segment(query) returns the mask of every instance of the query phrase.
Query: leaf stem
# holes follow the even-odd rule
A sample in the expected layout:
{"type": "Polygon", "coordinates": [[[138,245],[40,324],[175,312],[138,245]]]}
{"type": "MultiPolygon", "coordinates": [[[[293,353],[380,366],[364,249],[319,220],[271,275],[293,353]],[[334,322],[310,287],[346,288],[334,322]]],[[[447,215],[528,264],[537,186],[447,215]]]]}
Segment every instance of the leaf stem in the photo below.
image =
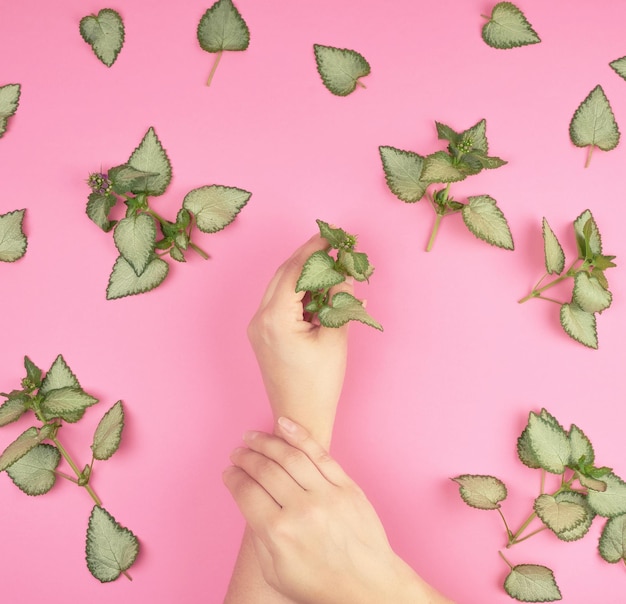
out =
{"type": "Polygon", "coordinates": [[[507,559],[501,551],[499,550],[498,552],[501,557],[511,570],[513,570],[514,567],[513,566],[507,559]]]}
{"type": "Polygon", "coordinates": [[[510,541],[513,535],[503,514],[500,508],[498,506],[497,510],[505,526],[505,527],[507,534],[507,539],[510,541]]]}
{"type": "Polygon", "coordinates": [[[592,150],[593,152],[594,145],[589,145],[586,159],[585,166],[583,167],[587,168],[589,167],[592,155],[592,150]]]}
{"type": "Polygon", "coordinates": [[[356,84],[360,86],[365,89],[367,88],[366,85],[361,82],[361,81],[357,79],[356,82],[356,84]]]}
{"type": "Polygon", "coordinates": [[[206,85],[210,86],[214,75],[223,53],[223,50],[221,50],[217,52],[211,71],[210,71],[206,85]]]}
{"type": "Polygon", "coordinates": [[[435,241],[443,215],[437,212],[435,220],[433,227],[426,249],[427,252],[431,251],[435,241]]]}
{"type": "Polygon", "coordinates": [[[547,528],[545,525],[541,527],[522,537],[517,538],[511,545],[520,543],[540,532],[546,529],[547,528]]]}
{"type": "MultiPolygon", "coordinates": [[[[580,259],[576,259],[569,268],[558,277],[553,280],[542,287],[537,286],[545,279],[545,275],[537,284],[529,294],[518,301],[519,304],[523,303],[533,298],[537,298],[541,297],[545,299],[550,300],[549,298],[542,297],[541,293],[574,275],[571,274],[574,267],[579,260],[580,259]]],[[[561,304],[561,303],[551,299],[551,301],[561,304]]]]}
{"type": "Polygon", "coordinates": [[[203,259],[207,260],[211,257],[204,250],[192,242],[190,240],[189,245],[189,246],[200,255],[203,259]]]}
{"type": "Polygon", "coordinates": [[[536,517],[536,512],[533,511],[516,532],[512,536],[509,540],[507,547],[508,548],[520,541],[520,536],[524,531],[536,517]]]}

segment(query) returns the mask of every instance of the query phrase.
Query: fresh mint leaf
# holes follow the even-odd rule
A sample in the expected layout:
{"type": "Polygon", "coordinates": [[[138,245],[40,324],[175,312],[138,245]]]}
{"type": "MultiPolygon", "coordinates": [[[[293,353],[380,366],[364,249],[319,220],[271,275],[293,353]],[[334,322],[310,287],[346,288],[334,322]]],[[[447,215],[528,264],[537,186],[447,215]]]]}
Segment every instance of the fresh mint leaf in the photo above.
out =
{"type": "Polygon", "coordinates": [[[331,287],[345,281],[345,275],[335,269],[335,262],[324,250],[320,250],[313,253],[306,261],[296,285],[296,292],[305,291],[313,291],[331,287]]]}
{"type": "Polygon", "coordinates": [[[468,229],[478,238],[483,240],[492,245],[509,250],[514,250],[514,245],[511,233],[507,222],[502,211],[498,208],[496,200],[487,195],[468,197],[468,203],[462,208],[462,217],[468,229]]]}
{"type": "Polygon", "coordinates": [[[540,519],[549,529],[558,534],[575,529],[586,521],[588,513],[585,507],[579,504],[570,501],[558,500],[553,496],[548,494],[541,494],[534,502],[534,511],[540,519]]]}
{"type": "Polygon", "coordinates": [[[557,494],[555,497],[556,502],[560,504],[565,502],[575,504],[582,507],[586,510],[585,520],[572,529],[566,530],[555,533],[560,540],[569,542],[581,539],[587,534],[592,524],[595,514],[588,505],[586,496],[580,493],[572,491],[564,491],[557,494]]]}
{"type": "Polygon", "coordinates": [[[380,146],[379,151],[387,184],[392,193],[404,202],[413,203],[422,199],[430,183],[421,179],[424,158],[416,153],[405,151],[388,146],[380,146]]]}
{"type": "Polygon", "coordinates": [[[106,296],[108,300],[115,299],[147,292],[155,288],[163,282],[167,275],[169,270],[169,265],[163,260],[159,258],[154,258],[149,262],[140,276],[138,276],[130,263],[120,256],[116,261],[109,279],[106,296]]]}
{"type": "Polygon", "coordinates": [[[28,242],[23,230],[23,222],[25,213],[24,209],[9,212],[0,216],[0,261],[9,262],[14,262],[23,257],[26,252],[28,242]]]}
{"type": "Polygon", "coordinates": [[[420,177],[422,181],[430,183],[448,183],[460,181],[466,178],[465,174],[459,169],[449,154],[443,151],[439,151],[424,157],[422,172],[420,177]]]}
{"type": "Polygon", "coordinates": [[[334,295],[330,301],[330,306],[325,306],[320,309],[318,313],[320,324],[326,327],[336,328],[342,326],[350,321],[357,321],[374,328],[383,331],[382,326],[366,312],[362,302],[347,292],[339,292],[334,295]]]}
{"type": "Polygon", "coordinates": [[[500,509],[500,502],[507,498],[507,490],[505,484],[499,479],[495,477],[487,475],[476,475],[464,474],[451,479],[459,485],[460,496],[466,504],[477,509],[488,510],[500,509]]]}
{"type": "Polygon", "coordinates": [[[21,95],[21,84],[9,84],[0,86],[0,139],[6,131],[9,118],[13,116],[18,108],[20,95],[21,95]]]}
{"type": "Polygon", "coordinates": [[[581,271],[575,274],[575,283],[573,291],[573,302],[577,304],[579,308],[585,312],[592,313],[600,313],[605,310],[611,305],[612,299],[612,294],[600,284],[597,278],[591,276],[585,272],[581,271]]]}
{"type": "Polygon", "coordinates": [[[191,191],[186,195],[183,201],[183,208],[190,212],[194,215],[198,228],[204,233],[214,233],[223,229],[233,221],[251,197],[251,193],[242,189],[218,185],[212,185],[198,188],[191,191]]]}
{"type": "Polygon", "coordinates": [[[54,485],[56,481],[55,471],[61,459],[61,455],[56,447],[48,444],[38,444],[27,453],[7,468],[7,473],[15,485],[26,494],[32,496],[38,496],[47,493],[54,485]]]}
{"type": "Polygon", "coordinates": [[[590,348],[597,349],[598,347],[596,322],[596,318],[594,314],[583,310],[574,302],[562,304],[560,312],[560,318],[561,324],[566,333],[575,340],[590,348]]]}
{"type": "Polygon", "coordinates": [[[171,164],[166,152],[156,134],[154,128],[150,127],[137,148],[133,151],[126,165],[137,171],[150,174],[150,178],[138,178],[132,185],[131,192],[136,194],[141,193],[154,196],[163,195],[171,180],[172,172],[171,164]]]}
{"type": "Polygon", "coordinates": [[[486,24],[482,27],[482,37],[486,44],[494,48],[501,49],[509,49],[537,43],[541,42],[540,38],[522,12],[517,6],[510,2],[500,2],[494,6],[491,16],[486,24]]]}
{"type": "Polygon", "coordinates": [[[571,449],[568,435],[562,427],[556,425],[534,413],[529,413],[528,427],[528,442],[541,468],[553,474],[562,474],[567,466],[570,460],[571,449]]]}
{"type": "Polygon", "coordinates": [[[79,420],[82,416],[87,408],[97,403],[98,399],[88,394],[81,389],[73,387],[64,387],[47,392],[41,404],[41,409],[47,419],[60,418],[68,422],[73,423],[79,420]]]}
{"type": "Polygon", "coordinates": [[[556,236],[549,225],[547,220],[544,216],[542,223],[542,229],[544,244],[544,252],[546,272],[549,274],[556,274],[560,275],[563,272],[565,263],[565,255],[561,246],[556,236]]]}
{"type": "Polygon", "coordinates": [[[599,542],[599,553],[604,560],[610,563],[616,563],[622,561],[626,562],[626,514],[611,518],[606,522],[601,534],[599,542]]]}
{"type": "Polygon", "coordinates": [[[94,459],[103,460],[107,460],[117,451],[120,445],[122,432],[124,425],[124,412],[122,402],[118,400],[105,414],[100,421],[95,431],[91,447],[94,459]]]}
{"type": "Polygon", "coordinates": [[[117,248],[121,255],[131,266],[139,278],[142,274],[152,259],[153,255],[157,232],[154,219],[144,213],[121,219],[115,227],[114,236],[114,241],[117,248]]]}
{"type": "Polygon", "coordinates": [[[612,471],[602,477],[602,481],[606,483],[607,487],[605,491],[588,490],[587,498],[588,504],[594,512],[603,517],[612,518],[626,513],[626,483],[612,471]]]}
{"type": "Polygon", "coordinates": [[[549,602],[561,600],[562,596],[554,577],[553,572],[545,566],[529,564],[522,564],[512,568],[509,574],[505,579],[504,588],[509,596],[523,602],[549,602]]]}
{"type": "Polygon", "coordinates": [[[117,58],[124,42],[125,36],[124,24],[120,15],[114,10],[108,8],[104,8],[96,15],[90,15],[81,19],[79,26],[79,30],[82,37],[92,48],[98,59],[108,67],[111,67],[117,58]]]}
{"type": "Polygon", "coordinates": [[[336,96],[346,96],[353,92],[357,85],[364,87],[359,78],[369,75],[371,68],[366,59],[358,52],[348,49],[314,44],[314,53],[318,72],[326,88],[336,96]]]}
{"type": "Polygon", "coordinates": [[[609,63],[610,67],[621,77],[626,80],[626,55],[609,63]]]}

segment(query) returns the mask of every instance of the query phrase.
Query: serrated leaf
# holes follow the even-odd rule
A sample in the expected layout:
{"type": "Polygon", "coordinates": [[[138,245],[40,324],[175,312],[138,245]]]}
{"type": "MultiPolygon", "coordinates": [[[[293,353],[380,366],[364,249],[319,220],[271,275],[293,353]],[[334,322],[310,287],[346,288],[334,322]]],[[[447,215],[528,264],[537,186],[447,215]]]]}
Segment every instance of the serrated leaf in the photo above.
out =
{"type": "Polygon", "coordinates": [[[353,92],[358,84],[364,86],[358,79],[369,74],[371,70],[369,63],[360,53],[349,49],[314,44],[314,52],[318,72],[326,88],[332,93],[339,96],[346,96],[353,92]]]}
{"type": "Polygon", "coordinates": [[[423,161],[422,173],[420,177],[422,181],[430,183],[448,183],[460,181],[466,177],[461,170],[453,164],[453,159],[449,154],[443,151],[439,151],[425,157],[423,161]]]}
{"type": "Polygon", "coordinates": [[[421,179],[424,158],[416,153],[402,150],[387,146],[380,146],[379,151],[387,184],[392,193],[404,202],[413,203],[422,199],[430,183],[421,179]]]}
{"type": "Polygon", "coordinates": [[[601,557],[606,561],[610,563],[616,563],[622,561],[626,562],[626,514],[611,518],[605,523],[600,537],[598,546],[601,557]]]}
{"type": "Polygon", "coordinates": [[[24,256],[27,248],[27,239],[23,231],[23,222],[25,213],[24,209],[9,212],[0,216],[0,261],[9,262],[14,262],[24,256]]]}
{"type": "Polygon", "coordinates": [[[556,500],[554,496],[547,494],[543,494],[535,499],[534,506],[534,511],[543,523],[550,529],[557,534],[574,529],[585,521],[588,514],[585,507],[573,502],[556,500]]]}
{"type": "Polygon", "coordinates": [[[18,420],[28,408],[25,405],[25,399],[18,397],[11,397],[0,406],[0,428],[18,420]]]}
{"type": "Polygon", "coordinates": [[[296,284],[296,292],[303,291],[315,291],[337,285],[345,280],[345,276],[335,269],[335,261],[323,250],[318,250],[309,257],[304,264],[300,275],[296,284]]]}
{"type": "Polygon", "coordinates": [[[626,80],[626,55],[609,63],[610,67],[621,77],[626,80]]]}
{"type": "MultiPolygon", "coordinates": [[[[619,144],[620,132],[608,99],[602,88],[599,84],[592,90],[575,111],[569,126],[570,138],[573,144],[579,147],[597,147],[604,151],[612,150],[619,144]]],[[[588,157],[587,166],[589,161],[588,157]]]]}
{"type": "Polygon", "coordinates": [[[139,543],[137,537],[128,529],[120,525],[111,514],[101,507],[96,505],[92,510],[88,525],[86,543],[86,560],[89,570],[93,576],[102,582],[109,582],[118,578],[121,573],[129,569],[135,561],[139,552],[139,543]]]}
{"type": "Polygon", "coordinates": [[[117,248],[121,255],[133,268],[137,276],[141,275],[153,257],[154,248],[157,232],[155,222],[153,218],[145,214],[139,214],[122,219],[116,226],[114,233],[114,241],[117,248]]]}
{"type": "Polygon", "coordinates": [[[247,203],[251,196],[250,192],[238,188],[218,185],[212,185],[198,188],[191,191],[186,195],[183,201],[183,207],[195,216],[197,226],[203,233],[214,233],[223,229],[231,223],[247,203]]]}
{"type": "Polygon", "coordinates": [[[453,145],[457,145],[462,136],[450,127],[442,123],[435,121],[435,124],[439,140],[447,140],[453,145]]]}
{"type": "Polygon", "coordinates": [[[61,459],[61,454],[57,448],[48,444],[38,444],[18,460],[7,468],[7,473],[16,486],[26,494],[32,496],[38,496],[46,493],[54,486],[56,479],[55,471],[61,459]]]}
{"type": "Polygon", "coordinates": [[[575,274],[575,283],[572,295],[574,302],[584,311],[590,313],[601,312],[611,306],[612,294],[601,285],[597,278],[591,276],[583,270],[575,274]]]}
{"type": "Polygon", "coordinates": [[[530,444],[528,426],[526,426],[517,441],[517,450],[518,456],[521,462],[528,467],[533,469],[537,469],[541,467],[540,463],[530,444]]]}
{"type": "Polygon", "coordinates": [[[617,266],[613,261],[617,256],[606,256],[601,254],[597,254],[599,255],[594,256],[593,261],[594,268],[603,271],[609,268],[612,268],[617,266]]]}
{"type": "Polygon", "coordinates": [[[459,143],[465,143],[471,151],[477,151],[482,155],[486,156],[488,152],[488,141],[486,135],[486,120],[482,119],[473,126],[459,134],[459,143]]]}
{"type": "Polygon", "coordinates": [[[595,514],[588,505],[586,497],[581,493],[570,491],[564,491],[556,495],[555,498],[558,503],[565,502],[576,504],[583,507],[587,512],[584,520],[574,528],[569,530],[565,530],[555,534],[560,540],[568,542],[578,540],[585,536],[589,530],[593,521],[595,514]]]}
{"type": "Polygon", "coordinates": [[[71,387],[64,387],[47,392],[41,404],[41,410],[47,419],[60,418],[71,423],[78,421],[82,416],[87,408],[97,403],[98,399],[88,394],[79,388],[71,387]]]}
{"type": "Polygon", "coordinates": [[[602,480],[591,477],[585,475],[580,472],[576,472],[575,476],[583,487],[592,490],[602,492],[606,491],[607,487],[606,483],[602,480]]]}
{"type": "Polygon", "coordinates": [[[250,41],[250,33],[247,25],[239,12],[230,0],[218,0],[202,16],[197,28],[197,37],[201,48],[207,52],[216,53],[224,50],[231,51],[242,51],[247,49],[250,41]]]}
{"type": "Polygon", "coordinates": [[[466,504],[477,509],[490,510],[500,509],[499,502],[504,500],[507,496],[507,490],[505,484],[499,479],[495,477],[487,475],[473,475],[468,474],[458,476],[451,479],[459,485],[460,496],[466,504]]]}
{"type": "Polygon", "coordinates": [[[479,154],[475,156],[481,164],[483,169],[496,169],[508,163],[507,161],[495,156],[484,156],[479,154]]]}
{"type": "Polygon", "coordinates": [[[590,259],[594,256],[602,254],[602,242],[600,233],[596,223],[590,211],[586,209],[582,214],[577,217],[573,223],[575,232],[578,250],[579,254],[579,258],[583,259],[587,258],[590,259]],[[588,236],[585,236],[585,226],[587,225],[588,236]]]}
{"type": "Polygon", "coordinates": [[[106,296],[108,300],[115,299],[147,292],[155,288],[163,282],[167,275],[169,270],[169,266],[166,261],[159,258],[153,258],[139,277],[138,277],[133,268],[121,255],[116,261],[109,279],[106,296]]]}
{"type": "Polygon", "coordinates": [[[9,118],[14,115],[18,107],[21,90],[20,84],[8,84],[0,87],[0,138],[5,133],[9,118]]]}
{"type": "Polygon", "coordinates": [[[595,453],[590,440],[579,427],[574,424],[571,425],[569,432],[569,437],[571,453],[570,456],[570,467],[576,467],[578,464],[580,459],[584,457],[584,465],[593,464],[595,460],[595,453]]]}
{"type": "Polygon", "coordinates": [[[143,179],[134,182],[130,192],[135,193],[145,193],[148,195],[158,196],[164,193],[171,180],[172,174],[171,164],[166,152],[156,134],[153,127],[150,127],[144,136],[140,144],[133,152],[128,160],[127,165],[136,170],[146,173],[150,173],[153,175],[145,182],[139,182],[143,179]]]}
{"type": "Polygon", "coordinates": [[[96,15],[90,15],[81,19],[79,26],[80,33],[83,39],[92,47],[93,51],[99,60],[109,67],[115,62],[123,45],[125,36],[124,25],[121,16],[115,11],[108,8],[104,8],[96,15]]]}
{"type": "Polygon", "coordinates": [[[184,254],[178,247],[174,246],[172,246],[169,251],[169,253],[173,260],[177,261],[178,262],[186,262],[186,260],[184,254]]]}
{"type": "Polygon", "coordinates": [[[596,321],[595,315],[581,309],[575,302],[562,304],[560,312],[560,321],[563,328],[566,333],[575,340],[584,345],[594,349],[598,348],[596,321]]]}
{"type": "Polygon", "coordinates": [[[556,236],[549,225],[546,218],[544,216],[542,223],[542,229],[544,244],[544,254],[546,270],[548,274],[556,274],[560,275],[564,269],[565,261],[565,255],[561,246],[556,236]]]}
{"type": "Polygon", "coordinates": [[[587,501],[592,510],[601,516],[610,518],[624,514],[626,514],[626,483],[618,476],[611,472],[602,477],[602,481],[606,483],[607,487],[605,491],[600,491],[590,490],[587,495],[587,501]]]}
{"type": "Polygon", "coordinates": [[[528,431],[528,442],[540,466],[547,471],[554,474],[562,474],[569,462],[571,450],[568,435],[563,428],[531,412],[529,418],[527,427],[528,431]]]}
{"type": "Polygon", "coordinates": [[[367,281],[374,271],[374,267],[370,264],[366,254],[360,252],[340,250],[338,254],[338,260],[348,274],[358,281],[367,281]]]}
{"type": "Polygon", "coordinates": [[[463,219],[468,229],[478,238],[492,245],[509,250],[514,250],[514,245],[511,233],[507,222],[502,211],[498,208],[496,200],[487,195],[468,197],[468,202],[461,211],[463,219]]]}
{"type": "Polygon", "coordinates": [[[319,310],[318,315],[321,326],[335,328],[340,327],[351,321],[357,321],[379,330],[383,331],[382,326],[368,314],[363,306],[362,302],[347,292],[338,292],[332,298],[330,302],[331,306],[325,306],[319,310]]]}
{"type": "Polygon", "coordinates": [[[504,588],[508,595],[522,602],[548,602],[561,600],[562,596],[555,580],[553,572],[545,566],[526,564],[514,566],[505,580],[504,588]]]}
{"type": "Polygon", "coordinates": [[[0,472],[5,470],[39,444],[44,440],[44,433],[36,428],[32,427],[24,431],[17,439],[7,446],[0,456],[0,472]]]}
{"type": "Polygon", "coordinates": [[[94,459],[103,460],[108,459],[116,452],[120,445],[122,432],[124,425],[124,412],[122,402],[118,400],[105,414],[100,421],[95,431],[91,447],[94,459]]]}
{"type": "Polygon", "coordinates": [[[127,164],[123,164],[112,168],[108,172],[108,176],[111,181],[112,188],[116,193],[121,194],[134,190],[148,190],[150,179],[158,175],[158,173],[139,170],[127,164]]]}
{"type": "Polygon", "coordinates": [[[494,48],[501,49],[509,49],[534,44],[541,42],[540,38],[522,12],[517,6],[510,2],[500,2],[494,6],[490,19],[482,28],[482,37],[486,44],[494,48]]]}
{"type": "Polygon", "coordinates": [[[118,199],[111,195],[104,195],[93,192],[89,195],[86,210],[86,212],[89,218],[99,227],[105,232],[109,232],[115,224],[117,222],[109,220],[109,214],[111,210],[115,205],[118,199]]]}
{"type": "Polygon", "coordinates": [[[43,380],[39,393],[44,395],[53,390],[64,388],[74,388],[79,389],[81,388],[78,380],[61,354],[59,354],[46,374],[43,380]]]}
{"type": "Polygon", "coordinates": [[[319,219],[315,219],[320,231],[320,235],[326,240],[331,248],[339,250],[352,250],[356,244],[356,236],[352,235],[341,228],[332,227],[327,223],[319,219]]]}

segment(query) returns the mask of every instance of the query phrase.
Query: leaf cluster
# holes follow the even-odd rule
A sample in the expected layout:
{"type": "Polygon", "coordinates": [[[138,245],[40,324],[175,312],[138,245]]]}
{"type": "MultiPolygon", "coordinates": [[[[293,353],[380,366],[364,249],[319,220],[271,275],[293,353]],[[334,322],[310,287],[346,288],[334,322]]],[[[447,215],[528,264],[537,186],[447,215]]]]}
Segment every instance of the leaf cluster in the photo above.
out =
{"type": "Polygon", "coordinates": [[[203,186],[189,192],[185,197],[174,221],[166,220],[149,206],[149,197],[163,195],[172,179],[172,167],[168,156],[154,130],[151,126],[126,163],[111,168],[107,173],[97,172],[90,175],[88,183],[92,191],[89,196],[86,211],[90,219],[106,232],[113,231],[113,239],[119,254],[109,279],[106,296],[111,299],[147,292],[161,284],[169,272],[169,265],[164,259],[165,255],[178,262],[186,262],[186,251],[192,249],[207,259],[208,255],[191,240],[194,227],[205,233],[215,233],[229,225],[249,200],[251,193],[237,188],[218,185],[203,186]],[[110,219],[112,210],[118,203],[126,206],[125,216],[119,221],[110,219]]]}
{"type": "Polygon", "coordinates": [[[9,118],[13,116],[17,110],[21,93],[21,84],[7,84],[0,87],[0,138],[6,133],[9,118]]]}
{"type": "Polygon", "coordinates": [[[114,580],[134,563],[139,549],[138,540],[129,530],[119,525],[105,509],[90,485],[95,460],[107,460],[119,449],[124,425],[124,412],[121,400],[114,404],[103,416],[96,427],[91,444],[91,461],[81,470],[60,442],[59,435],[64,423],[77,423],[84,415],[86,410],[99,400],[85,391],[62,355],[58,355],[46,373],[28,358],[24,358],[25,376],[21,381],[20,388],[1,394],[6,400],[0,405],[0,428],[16,422],[29,413],[33,415],[35,424],[21,433],[0,453],[0,472],[5,471],[16,486],[28,496],[39,496],[51,491],[60,475],[86,490],[95,502],[89,523],[86,539],[87,565],[93,576],[103,582],[114,580]],[[63,456],[74,473],[74,478],[57,469],[63,456]]]}
{"type": "Polygon", "coordinates": [[[450,183],[461,181],[486,169],[496,169],[508,163],[497,156],[490,156],[486,134],[486,122],[484,118],[468,129],[458,133],[446,124],[435,122],[439,139],[448,142],[446,150],[437,151],[426,156],[388,146],[380,146],[379,150],[387,184],[392,193],[404,202],[414,203],[427,196],[436,212],[437,219],[427,250],[431,249],[440,220],[445,216],[460,212],[467,227],[476,237],[492,245],[510,250],[514,249],[513,239],[507,222],[495,199],[487,195],[469,197],[466,203],[459,202],[449,195],[450,183]],[[437,183],[447,185],[442,189],[427,193],[429,187],[437,183]]]}
{"type": "MultiPolygon", "coordinates": [[[[544,492],[543,479],[541,493],[534,499],[532,514],[517,532],[511,531],[502,514],[500,503],[506,499],[508,492],[505,483],[494,476],[465,474],[452,479],[459,485],[460,496],[467,505],[478,509],[498,511],[504,521],[509,547],[524,540],[543,529],[551,530],[561,541],[573,541],[581,539],[588,533],[594,519],[598,516],[606,518],[598,546],[601,557],[612,563],[626,560],[626,483],[609,467],[597,465],[594,449],[590,440],[582,430],[573,423],[567,431],[545,408],[538,413],[530,412],[527,423],[517,441],[517,456],[525,466],[559,476],[558,486],[552,493],[544,492]],[[536,517],[540,520],[542,528],[524,536],[524,532],[536,517]]],[[[562,599],[551,569],[542,566],[530,565],[513,566],[503,557],[511,569],[503,587],[512,598],[527,602],[544,602],[562,599]]]]}

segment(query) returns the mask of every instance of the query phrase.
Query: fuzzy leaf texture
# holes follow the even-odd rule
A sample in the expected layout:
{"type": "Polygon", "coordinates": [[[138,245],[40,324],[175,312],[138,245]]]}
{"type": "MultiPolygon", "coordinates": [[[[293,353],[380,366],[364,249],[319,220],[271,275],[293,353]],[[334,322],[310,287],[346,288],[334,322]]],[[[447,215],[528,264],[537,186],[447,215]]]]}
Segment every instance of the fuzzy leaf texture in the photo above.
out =
{"type": "Polygon", "coordinates": [[[540,467],[553,474],[562,474],[569,462],[571,453],[569,437],[563,428],[536,414],[531,412],[529,416],[527,427],[528,443],[540,467]]]}
{"type": "Polygon", "coordinates": [[[73,423],[77,421],[81,418],[88,407],[97,403],[99,400],[76,387],[65,387],[49,391],[45,396],[41,404],[41,410],[47,419],[57,418],[58,417],[68,422],[73,423]]]}
{"type": "Polygon", "coordinates": [[[107,300],[115,299],[147,292],[159,286],[167,276],[169,270],[169,266],[167,262],[159,258],[153,258],[145,268],[141,275],[138,277],[132,266],[120,255],[116,261],[109,279],[106,295],[107,300]]]}
{"type": "Polygon", "coordinates": [[[7,473],[15,485],[26,494],[32,496],[38,496],[47,493],[54,485],[56,481],[55,471],[61,459],[61,454],[57,448],[48,444],[38,444],[17,461],[7,468],[7,473]]]}
{"type": "Polygon", "coordinates": [[[86,559],[89,570],[93,576],[102,582],[110,582],[118,578],[121,573],[129,569],[135,561],[139,552],[139,543],[137,537],[128,529],[120,525],[111,514],[101,507],[96,505],[92,510],[88,525],[86,545],[86,559]]]}
{"type": "Polygon", "coordinates": [[[105,414],[100,421],[95,431],[91,447],[94,458],[100,460],[107,460],[119,449],[124,423],[124,412],[122,402],[118,400],[105,414]]]}
{"type": "Polygon", "coordinates": [[[425,157],[421,177],[422,180],[429,183],[449,183],[463,180],[467,177],[458,167],[454,165],[452,157],[447,153],[443,151],[439,151],[425,157]]]}
{"type": "Polygon", "coordinates": [[[116,60],[123,45],[125,37],[124,25],[121,16],[115,11],[108,8],[104,8],[96,15],[90,15],[81,19],[79,26],[80,33],[82,37],[92,48],[98,59],[108,67],[111,67],[116,60]]]}
{"type": "Polygon", "coordinates": [[[625,56],[611,62],[609,65],[618,75],[624,79],[626,79],[626,56],[625,56]]]}
{"type": "Polygon", "coordinates": [[[110,169],[107,174],[111,181],[113,191],[119,194],[123,194],[129,191],[137,190],[140,191],[149,189],[149,183],[150,179],[159,175],[159,173],[153,172],[147,172],[133,167],[127,164],[124,164],[110,169]]]}
{"type": "Polygon", "coordinates": [[[332,298],[330,302],[331,306],[324,306],[318,313],[320,324],[326,327],[336,328],[344,325],[350,321],[357,321],[379,330],[383,332],[383,327],[374,319],[368,314],[363,306],[362,302],[347,292],[338,292],[332,298]]]}
{"type": "Polygon", "coordinates": [[[494,48],[501,49],[509,49],[534,44],[541,42],[540,38],[520,9],[511,2],[500,2],[494,6],[490,19],[482,28],[482,37],[486,44],[494,48]]]}
{"type": "Polygon", "coordinates": [[[145,214],[139,214],[122,219],[116,226],[114,233],[114,241],[117,248],[122,257],[130,264],[138,277],[141,276],[152,258],[157,232],[155,223],[153,218],[145,214]]]}
{"type": "Polygon", "coordinates": [[[598,344],[596,322],[595,314],[584,311],[574,302],[562,304],[560,312],[560,321],[564,330],[571,338],[588,347],[594,349],[598,349],[598,344]]]}
{"type": "Polygon", "coordinates": [[[318,72],[326,88],[332,93],[338,96],[346,96],[353,92],[358,84],[363,85],[359,82],[359,78],[367,76],[371,70],[369,63],[361,54],[353,50],[314,44],[314,53],[318,72]]]}
{"type": "Polygon", "coordinates": [[[13,116],[18,108],[21,91],[21,84],[8,84],[6,85],[0,86],[0,139],[6,131],[9,118],[13,116]]]}
{"type": "Polygon", "coordinates": [[[28,242],[23,230],[23,222],[25,213],[25,209],[9,212],[0,216],[0,261],[9,262],[14,262],[23,257],[26,252],[28,242]]]}
{"type": "Polygon", "coordinates": [[[565,261],[565,255],[561,246],[556,236],[549,225],[545,217],[544,216],[542,223],[542,231],[544,243],[544,253],[546,272],[549,274],[555,274],[560,275],[564,269],[565,261]]]}
{"type": "Polygon", "coordinates": [[[80,385],[76,377],[63,357],[59,354],[44,377],[39,393],[45,395],[51,391],[63,388],[73,388],[80,389],[80,385]]]}
{"type": "Polygon", "coordinates": [[[150,127],[137,147],[130,156],[127,165],[140,172],[153,174],[149,179],[138,179],[133,184],[132,193],[144,193],[148,195],[157,196],[164,193],[171,180],[172,174],[171,164],[166,152],[156,134],[154,128],[150,127]]]}
{"type": "Polygon", "coordinates": [[[514,567],[505,579],[504,588],[508,595],[515,599],[524,602],[549,602],[561,600],[562,596],[555,580],[553,572],[548,568],[544,566],[527,564],[522,564],[514,567]]]}
{"type": "Polygon", "coordinates": [[[611,472],[601,478],[606,483],[607,487],[605,491],[601,491],[589,490],[587,497],[588,504],[594,512],[603,517],[612,518],[626,513],[626,483],[618,476],[611,472]]]}
{"type": "Polygon", "coordinates": [[[251,197],[251,193],[242,189],[218,185],[212,185],[198,188],[191,191],[186,195],[183,201],[183,207],[195,216],[197,226],[203,233],[214,233],[223,229],[233,221],[251,197]]]}
{"type": "Polygon", "coordinates": [[[578,272],[575,276],[575,283],[572,295],[574,301],[580,309],[586,312],[591,313],[602,312],[611,306],[612,296],[611,292],[604,288],[596,278],[591,276],[585,272],[578,272]]]}
{"type": "Polygon", "coordinates": [[[598,546],[601,557],[606,561],[610,563],[616,563],[622,561],[626,562],[626,514],[609,519],[605,524],[600,537],[598,546]]]}
{"type": "Polygon", "coordinates": [[[324,250],[320,250],[313,253],[306,261],[296,285],[296,292],[303,291],[315,291],[337,285],[345,280],[345,276],[341,273],[335,270],[335,261],[324,250]]]}
{"type": "Polygon", "coordinates": [[[244,51],[249,47],[250,35],[249,29],[242,16],[230,0],[219,0],[203,14],[197,28],[197,38],[201,48],[207,52],[216,53],[224,50],[231,51],[244,51]]]}
{"type": "Polygon", "coordinates": [[[560,540],[568,542],[578,540],[584,537],[588,533],[596,513],[588,506],[587,499],[583,494],[571,491],[565,491],[556,495],[555,499],[557,503],[561,503],[566,502],[578,505],[586,509],[586,515],[583,521],[572,529],[559,531],[556,535],[560,540]]]}
{"type": "Polygon", "coordinates": [[[460,496],[466,504],[477,509],[488,510],[494,510],[500,508],[499,502],[504,500],[507,496],[507,490],[505,484],[499,479],[495,477],[487,475],[471,475],[467,474],[451,479],[459,485],[460,496]]]}
{"type": "Polygon", "coordinates": [[[498,208],[496,200],[487,195],[468,197],[468,203],[462,208],[462,217],[468,229],[478,238],[483,240],[492,245],[509,250],[514,250],[514,245],[512,237],[507,221],[500,209],[498,208]]]}
{"type": "Polygon", "coordinates": [[[401,200],[408,203],[413,203],[422,199],[430,183],[421,179],[424,158],[416,153],[409,151],[405,151],[388,146],[380,146],[379,151],[387,184],[392,193],[401,200]]]}
{"type": "Polygon", "coordinates": [[[585,507],[577,503],[568,501],[558,500],[553,496],[548,494],[542,494],[534,501],[534,510],[543,523],[551,530],[557,534],[574,529],[583,523],[587,519],[588,513],[585,507]]]}

